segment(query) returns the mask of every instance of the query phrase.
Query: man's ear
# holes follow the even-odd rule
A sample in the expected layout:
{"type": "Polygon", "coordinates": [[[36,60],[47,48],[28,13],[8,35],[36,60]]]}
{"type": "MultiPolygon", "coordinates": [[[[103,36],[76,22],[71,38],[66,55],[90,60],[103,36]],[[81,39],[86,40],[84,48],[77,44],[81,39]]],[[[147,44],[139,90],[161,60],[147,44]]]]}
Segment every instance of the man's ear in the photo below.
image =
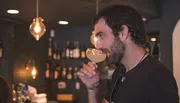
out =
{"type": "Polygon", "coordinates": [[[121,31],[119,35],[119,39],[122,41],[123,41],[127,40],[130,35],[128,27],[126,25],[122,25],[121,27],[121,31]]]}

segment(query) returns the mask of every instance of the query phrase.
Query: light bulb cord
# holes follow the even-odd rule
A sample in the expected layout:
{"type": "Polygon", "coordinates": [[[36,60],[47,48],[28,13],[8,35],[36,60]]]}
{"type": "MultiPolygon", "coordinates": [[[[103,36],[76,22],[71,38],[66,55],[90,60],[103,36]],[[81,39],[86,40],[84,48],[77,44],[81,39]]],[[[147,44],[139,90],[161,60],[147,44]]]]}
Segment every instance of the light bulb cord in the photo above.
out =
{"type": "Polygon", "coordinates": [[[98,14],[99,8],[99,0],[96,0],[96,14],[98,14]]]}
{"type": "Polygon", "coordinates": [[[36,15],[38,19],[39,16],[39,0],[36,0],[36,15]]]}

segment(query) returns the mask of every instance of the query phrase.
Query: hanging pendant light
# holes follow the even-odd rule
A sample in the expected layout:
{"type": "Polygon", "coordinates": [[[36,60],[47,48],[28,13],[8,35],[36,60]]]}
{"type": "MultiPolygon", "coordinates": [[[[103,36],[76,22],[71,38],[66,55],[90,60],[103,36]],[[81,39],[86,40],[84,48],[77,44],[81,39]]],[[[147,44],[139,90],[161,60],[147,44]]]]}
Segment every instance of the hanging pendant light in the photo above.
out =
{"type": "Polygon", "coordinates": [[[35,61],[33,59],[29,59],[27,62],[26,66],[25,64],[25,69],[29,72],[30,72],[31,75],[33,79],[37,79],[36,78],[38,71],[36,66],[35,65],[35,61]]]}
{"type": "Polygon", "coordinates": [[[36,16],[33,20],[32,24],[31,24],[29,29],[30,29],[31,34],[35,37],[37,41],[42,37],[46,30],[46,28],[44,24],[43,23],[44,19],[43,21],[43,18],[39,17],[38,13],[39,9],[38,5],[39,7],[39,0],[35,0],[37,1],[36,6],[36,16]]]}
{"type": "MultiPolygon", "coordinates": [[[[90,40],[93,45],[95,46],[96,45],[97,39],[94,34],[93,31],[90,37],[90,40]]],[[[98,14],[99,8],[99,0],[96,0],[96,14],[98,14]]]]}

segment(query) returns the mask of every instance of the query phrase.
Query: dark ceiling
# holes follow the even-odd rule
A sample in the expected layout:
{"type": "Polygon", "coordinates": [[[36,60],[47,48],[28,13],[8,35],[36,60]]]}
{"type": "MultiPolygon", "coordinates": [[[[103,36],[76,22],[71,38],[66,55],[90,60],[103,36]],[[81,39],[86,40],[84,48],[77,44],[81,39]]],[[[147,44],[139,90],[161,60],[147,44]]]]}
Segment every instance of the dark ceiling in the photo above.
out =
{"type": "MultiPolygon", "coordinates": [[[[70,26],[71,25],[90,24],[91,22],[92,17],[95,15],[96,11],[96,0],[39,0],[39,16],[43,17],[45,21],[45,24],[56,25],[58,25],[58,21],[61,20],[65,20],[69,21],[70,26]]],[[[32,19],[36,16],[36,0],[0,0],[0,19],[3,20],[10,20],[18,22],[22,22],[31,23],[32,19]],[[20,11],[18,15],[11,15],[6,13],[7,9],[17,9],[20,11]]],[[[135,7],[142,15],[143,16],[149,19],[156,18],[154,17],[159,17],[160,15],[158,8],[159,5],[157,5],[156,0],[103,0],[99,2],[99,9],[101,9],[109,5],[114,4],[126,4],[135,7]]]]}

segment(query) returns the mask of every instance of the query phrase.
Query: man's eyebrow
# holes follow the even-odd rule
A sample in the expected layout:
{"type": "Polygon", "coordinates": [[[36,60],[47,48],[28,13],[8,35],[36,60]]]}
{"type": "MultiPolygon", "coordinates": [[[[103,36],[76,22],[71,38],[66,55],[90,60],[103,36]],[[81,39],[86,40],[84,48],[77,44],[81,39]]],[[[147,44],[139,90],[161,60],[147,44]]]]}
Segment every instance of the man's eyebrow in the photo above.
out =
{"type": "Polygon", "coordinates": [[[93,35],[96,37],[100,34],[104,32],[99,32],[93,35]]]}

